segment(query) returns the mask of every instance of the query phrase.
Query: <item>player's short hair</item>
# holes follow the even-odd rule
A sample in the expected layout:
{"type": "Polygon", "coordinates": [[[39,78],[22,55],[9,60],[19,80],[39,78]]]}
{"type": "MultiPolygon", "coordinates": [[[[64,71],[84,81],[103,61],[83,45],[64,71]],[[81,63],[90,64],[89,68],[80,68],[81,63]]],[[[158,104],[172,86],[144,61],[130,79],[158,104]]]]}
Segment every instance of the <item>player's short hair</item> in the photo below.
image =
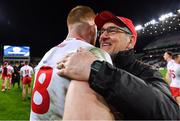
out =
{"type": "Polygon", "coordinates": [[[78,5],[80,6],[77,6],[70,11],[67,18],[67,24],[69,25],[77,23],[81,23],[85,22],[89,20],[93,20],[92,19],[94,20],[95,16],[95,13],[90,7],[86,6],[78,5]]]}
{"type": "Polygon", "coordinates": [[[173,59],[177,59],[180,55],[180,54],[176,53],[174,54],[173,55],[173,59]]]}
{"type": "Polygon", "coordinates": [[[174,54],[170,51],[165,52],[170,56],[172,57],[173,55],[174,54]]]}
{"type": "Polygon", "coordinates": [[[19,62],[17,61],[15,61],[15,64],[19,64],[19,62]]]}
{"type": "Polygon", "coordinates": [[[8,65],[8,62],[6,61],[4,61],[3,65],[8,65]]]}
{"type": "Polygon", "coordinates": [[[30,63],[27,61],[25,61],[25,64],[28,65],[30,63]]]}

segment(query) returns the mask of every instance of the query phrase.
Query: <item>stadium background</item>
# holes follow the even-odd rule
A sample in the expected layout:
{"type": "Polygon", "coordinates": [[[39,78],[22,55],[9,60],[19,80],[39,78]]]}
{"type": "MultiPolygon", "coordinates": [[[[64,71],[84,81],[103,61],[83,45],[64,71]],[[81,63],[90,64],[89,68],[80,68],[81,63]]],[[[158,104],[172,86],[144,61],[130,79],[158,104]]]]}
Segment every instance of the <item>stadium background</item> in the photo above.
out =
{"type": "MultiPolygon", "coordinates": [[[[179,0],[159,0],[143,1],[137,0],[136,2],[131,0],[105,1],[100,0],[98,1],[93,0],[85,1],[73,1],[69,0],[65,1],[60,5],[59,2],[45,1],[35,1],[21,0],[17,1],[13,0],[1,0],[0,3],[0,63],[1,65],[4,59],[14,62],[16,60],[20,61],[29,60],[34,67],[46,52],[52,47],[56,45],[62,41],[66,36],[67,31],[66,24],[66,20],[67,14],[71,8],[77,5],[87,5],[93,8],[95,12],[99,12],[103,10],[109,10],[118,15],[121,15],[132,19],[136,25],[138,34],[138,39],[137,44],[135,48],[137,58],[146,63],[152,65],[156,69],[160,70],[163,76],[167,70],[165,69],[166,63],[163,59],[163,55],[165,51],[171,51],[174,53],[180,53],[180,4],[179,0]],[[24,46],[30,46],[30,57],[4,57],[3,52],[3,45],[24,46]]],[[[0,92],[0,119],[8,120],[15,119],[29,119],[30,101],[22,102],[21,99],[21,91],[16,87],[10,91],[6,93],[0,92]]],[[[2,82],[0,81],[0,87],[2,82]]]]}

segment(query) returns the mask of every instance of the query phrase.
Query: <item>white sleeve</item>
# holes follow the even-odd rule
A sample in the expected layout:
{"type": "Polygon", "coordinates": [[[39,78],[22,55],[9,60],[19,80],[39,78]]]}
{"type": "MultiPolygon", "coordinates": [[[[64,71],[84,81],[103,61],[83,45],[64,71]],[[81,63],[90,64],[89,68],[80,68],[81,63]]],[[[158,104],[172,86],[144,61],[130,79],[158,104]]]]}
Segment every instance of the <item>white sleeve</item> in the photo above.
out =
{"type": "Polygon", "coordinates": [[[34,74],[34,71],[32,67],[31,68],[31,75],[34,74]]]}
{"type": "Polygon", "coordinates": [[[89,47],[89,51],[95,55],[95,56],[99,58],[99,60],[103,60],[109,62],[111,64],[113,64],[110,56],[108,53],[101,49],[96,47],[91,47],[90,49],[89,47]]]}

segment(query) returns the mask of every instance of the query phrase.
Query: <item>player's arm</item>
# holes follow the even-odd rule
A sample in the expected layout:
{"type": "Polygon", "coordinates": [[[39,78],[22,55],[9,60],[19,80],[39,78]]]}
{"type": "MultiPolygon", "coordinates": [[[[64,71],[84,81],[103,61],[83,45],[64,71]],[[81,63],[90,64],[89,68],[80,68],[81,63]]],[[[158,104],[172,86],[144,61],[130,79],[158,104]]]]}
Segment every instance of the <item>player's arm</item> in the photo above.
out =
{"type": "Polygon", "coordinates": [[[23,74],[23,71],[21,69],[20,71],[20,76],[24,75],[23,74]]]}
{"type": "MultiPolygon", "coordinates": [[[[78,81],[72,80],[69,86],[68,91],[66,97],[65,108],[64,113],[63,120],[113,120],[114,118],[108,106],[104,100],[104,98],[92,90],[89,86],[88,82],[82,81],[78,81]]],[[[100,50],[93,48],[95,49],[89,50],[100,59],[106,58],[104,54],[99,51],[100,50]]],[[[75,60],[74,62],[76,62],[75,60]]]]}
{"type": "Polygon", "coordinates": [[[12,73],[14,73],[14,68],[12,66],[12,73]]]}
{"type": "Polygon", "coordinates": [[[34,72],[32,67],[31,70],[31,76],[33,76],[34,72]]]}
{"type": "Polygon", "coordinates": [[[102,97],[92,90],[87,82],[79,81],[72,80],[69,86],[68,91],[66,97],[63,120],[113,120],[114,118],[110,110],[102,97]]]}
{"type": "Polygon", "coordinates": [[[24,70],[20,69],[20,77],[21,81],[23,77],[23,71],[24,70]]]}
{"type": "Polygon", "coordinates": [[[1,72],[0,75],[0,79],[2,79],[2,75],[3,71],[2,67],[0,68],[1,72]]]}

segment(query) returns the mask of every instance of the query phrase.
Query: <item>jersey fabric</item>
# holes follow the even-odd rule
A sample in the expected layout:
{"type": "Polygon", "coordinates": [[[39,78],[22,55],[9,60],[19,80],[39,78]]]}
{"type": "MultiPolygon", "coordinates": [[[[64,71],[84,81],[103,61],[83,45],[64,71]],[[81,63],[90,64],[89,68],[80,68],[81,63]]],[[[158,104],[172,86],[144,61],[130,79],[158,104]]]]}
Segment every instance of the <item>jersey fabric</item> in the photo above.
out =
{"type": "Polygon", "coordinates": [[[171,60],[167,62],[167,70],[168,76],[170,80],[171,82],[172,80],[172,79],[171,75],[172,77],[171,72],[175,62],[172,58],[171,60]]]}
{"type": "Polygon", "coordinates": [[[178,64],[174,62],[173,68],[172,66],[170,73],[171,77],[172,82],[171,80],[170,87],[171,91],[173,96],[176,97],[176,96],[180,96],[180,64],[178,64]]]}
{"type": "Polygon", "coordinates": [[[169,62],[168,60],[167,67],[167,69],[170,70],[173,66],[175,62],[172,58],[169,62]]]}
{"type": "Polygon", "coordinates": [[[22,68],[21,66],[20,73],[22,76],[22,83],[25,84],[30,84],[32,80],[32,75],[34,72],[33,73],[33,68],[32,67],[28,65],[24,65],[22,68]]]}
{"type": "Polygon", "coordinates": [[[2,71],[2,78],[4,81],[7,76],[8,78],[7,67],[7,66],[3,66],[1,67],[2,71]]]}
{"type": "Polygon", "coordinates": [[[8,65],[7,68],[7,74],[9,78],[12,78],[12,73],[14,72],[14,68],[10,65],[8,65]]]}
{"type": "Polygon", "coordinates": [[[174,63],[173,67],[170,69],[172,70],[171,73],[172,81],[170,85],[172,87],[176,87],[180,88],[180,64],[174,63]]]}
{"type": "Polygon", "coordinates": [[[25,66],[21,67],[20,72],[22,76],[22,77],[26,77],[29,76],[27,77],[32,77],[33,72],[33,68],[32,67],[28,65],[23,65],[25,66]]]}
{"type": "Polygon", "coordinates": [[[30,120],[61,120],[63,115],[64,110],[65,96],[70,82],[67,78],[61,77],[57,74],[58,71],[57,66],[57,62],[58,62],[64,57],[68,54],[76,52],[81,47],[85,48],[89,50],[97,56],[101,60],[105,60],[109,62],[110,63],[112,63],[110,56],[104,51],[101,50],[93,46],[88,43],[81,40],[79,40],[75,38],[69,38],[65,40],[62,43],[57,46],[54,47],[46,53],[38,65],[36,66],[35,71],[35,78],[32,96],[30,120]]]}

